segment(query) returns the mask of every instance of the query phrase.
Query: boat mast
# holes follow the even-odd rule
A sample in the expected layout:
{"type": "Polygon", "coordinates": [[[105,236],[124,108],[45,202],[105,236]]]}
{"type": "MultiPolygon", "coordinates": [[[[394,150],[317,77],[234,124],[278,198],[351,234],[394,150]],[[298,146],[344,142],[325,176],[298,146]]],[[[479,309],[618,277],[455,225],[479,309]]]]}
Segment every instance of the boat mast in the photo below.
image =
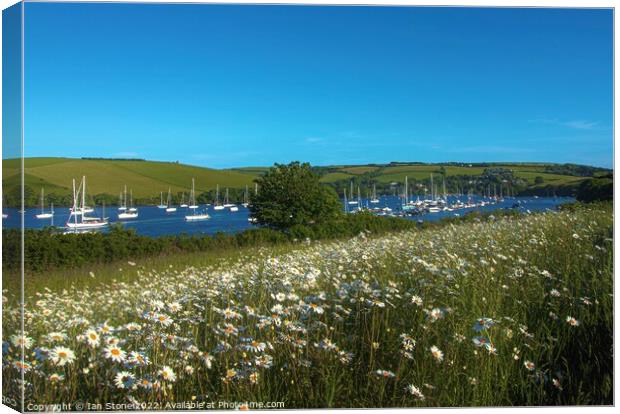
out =
{"type": "Polygon", "coordinates": [[[82,209],[84,210],[86,205],[85,204],[86,185],[86,178],[87,177],[83,176],[82,197],[82,209]]]}

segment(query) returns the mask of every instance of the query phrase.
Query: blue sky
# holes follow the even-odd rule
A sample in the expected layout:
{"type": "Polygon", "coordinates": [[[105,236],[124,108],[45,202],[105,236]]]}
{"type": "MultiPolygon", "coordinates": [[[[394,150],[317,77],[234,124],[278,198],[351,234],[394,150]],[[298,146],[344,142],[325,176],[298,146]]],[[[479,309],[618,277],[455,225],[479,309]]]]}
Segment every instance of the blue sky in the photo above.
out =
{"type": "Polygon", "coordinates": [[[26,3],[25,16],[25,156],[68,156],[133,157],[175,161],[218,168],[304,160],[318,165],[400,161],[537,161],[570,162],[610,167],[613,163],[613,16],[611,10],[249,6],[26,3]]]}

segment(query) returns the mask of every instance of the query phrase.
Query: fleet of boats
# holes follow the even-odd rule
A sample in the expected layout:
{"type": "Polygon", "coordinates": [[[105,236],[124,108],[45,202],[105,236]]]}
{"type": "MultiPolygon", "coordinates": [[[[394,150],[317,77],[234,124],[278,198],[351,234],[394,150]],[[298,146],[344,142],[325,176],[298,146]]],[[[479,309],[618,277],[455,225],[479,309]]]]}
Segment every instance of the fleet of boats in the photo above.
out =
{"type": "MultiPolygon", "coordinates": [[[[442,183],[443,193],[439,194],[432,172],[430,178],[430,195],[427,190],[421,199],[419,194],[415,198],[411,195],[407,176],[405,176],[402,192],[399,196],[400,202],[397,208],[371,206],[371,204],[379,204],[380,200],[376,193],[376,187],[374,183],[372,196],[367,198],[364,203],[359,194],[359,186],[357,199],[347,199],[347,191],[344,189],[344,211],[350,213],[355,213],[366,211],[379,215],[400,216],[411,216],[430,213],[449,212],[458,210],[489,206],[505,201],[501,185],[499,194],[494,186],[492,194],[490,186],[485,194],[475,200],[471,191],[466,194],[450,194],[446,193],[445,176],[442,183]]],[[[351,183],[351,198],[353,189],[353,183],[351,183]]],[[[513,208],[518,207],[516,202],[513,208]]]]}
{"type": "MultiPolygon", "coordinates": [[[[105,205],[103,205],[102,217],[91,216],[95,209],[87,205],[86,176],[83,176],[76,188],[76,180],[72,179],[73,193],[72,205],[69,210],[69,217],[65,224],[66,232],[86,231],[104,228],[109,225],[109,218],[105,216],[105,205]]],[[[209,220],[211,217],[205,208],[211,204],[205,204],[203,211],[197,201],[195,186],[195,179],[192,178],[191,190],[189,194],[189,204],[185,203],[185,193],[182,193],[180,208],[186,208],[189,212],[184,216],[186,221],[191,222],[209,220]]],[[[133,205],[133,190],[129,189],[129,199],[126,184],[120,192],[117,218],[121,220],[137,219],[139,215],[138,208],[133,205]]],[[[227,209],[232,212],[240,211],[238,205],[230,202],[228,187],[226,191],[223,205],[219,200],[219,185],[217,185],[215,202],[213,206],[214,210],[223,210],[227,209]]],[[[41,188],[40,212],[34,216],[38,219],[52,219],[53,226],[54,209],[52,202],[50,205],[50,211],[45,211],[45,190],[41,188]]],[[[163,192],[160,193],[160,203],[157,207],[168,213],[176,213],[178,208],[173,205],[171,187],[169,187],[166,202],[164,204],[163,192]]],[[[249,204],[249,196],[247,185],[244,192],[242,205],[247,208],[249,204]]],[[[7,218],[7,214],[3,214],[3,218],[7,218]]]]}
{"type": "MultiPolygon", "coordinates": [[[[394,195],[388,200],[377,195],[376,183],[372,185],[372,191],[367,190],[366,199],[362,198],[359,184],[356,193],[352,180],[348,192],[345,186],[343,203],[345,212],[354,213],[366,211],[383,216],[412,216],[431,213],[448,212],[487,206],[499,203],[505,200],[501,185],[498,193],[496,188],[487,188],[486,194],[473,196],[471,191],[466,194],[447,194],[445,176],[441,184],[443,192],[438,191],[440,186],[436,184],[435,176],[430,174],[430,189],[418,184],[417,194],[411,194],[407,175],[397,199],[401,201],[394,204],[394,195]],[[424,188],[424,195],[421,194],[420,188],[424,188]]],[[[102,217],[93,216],[94,208],[87,205],[87,189],[86,176],[83,176],[79,184],[73,178],[73,200],[65,226],[66,231],[90,230],[104,228],[109,225],[109,219],[105,215],[105,203],[101,212],[102,217]]],[[[182,193],[179,208],[186,209],[185,221],[189,222],[204,221],[212,218],[207,212],[208,202],[202,209],[197,200],[194,177],[190,189],[188,203],[185,203],[185,192],[182,193]]],[[[126,184],[120,192],[117,218],[121,221],[139,218],[138,208],[133,205],[133,190],[129,189],[129,198],[126,184]]],[[[239,206],[249,208],[249,188],[245,186],[242,203],[238,205],[230,202],[229,189],[225,189],[223,203],[220,199],[220,188],[218,183],[212,207],[214,211],[222,211],[239,212],[239,206]]],[[[46,210],[45,190],[41,187],[40,210],[35,216],[38,220],[51,219],[53,226],[54,212],[54,205],[50,202],[50,209],[46,210]]],[[[173,203],[172,190],[169,186],[165,204],[162,191],[160,195],[160,202],[157,207],[169,214],[177,213],[177,208],[173,203]]],[[[518,207],[520,202],[515,202],[512,208],[518,207]]],[[[255,223],[253,217],[248,217],[248,221],[255,223]]],[[[254,194],[259,190],[255,184],[254,194]]],[[[3,213],[3,219],[8,217],[3,213]]]]}

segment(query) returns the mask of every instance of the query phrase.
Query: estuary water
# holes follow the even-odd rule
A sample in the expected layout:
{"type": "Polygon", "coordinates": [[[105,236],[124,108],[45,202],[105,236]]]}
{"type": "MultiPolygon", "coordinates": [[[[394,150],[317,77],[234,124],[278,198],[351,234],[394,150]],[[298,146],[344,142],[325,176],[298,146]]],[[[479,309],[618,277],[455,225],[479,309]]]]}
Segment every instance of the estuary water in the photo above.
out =
{"type": "MultiPolygon", "coordinates": [[[[116,207],[96,207],[94,212],[87,215],[94,217],[108,216],[110,223],[120,223],[126,228],[134,228],[138,234],[148,236],[156,236],[175,235],[184,233],[192,235],[210,235],[218,232],[236,233],[256,226],[249,221],[249,209],[239,205],[236,213],[227,208],[223,210],[214,210],[213,206],[201,206],[200,211],[207,211],[211,218],[205,221],[189,222],[185,220],[185,216],[192,214],[190,209],[177,207],[177,211],[173,213],[167,213],[155,206],[138,206],[139,217],[135,219],[123,220],[118,220],[118,211],[116,207]]],[[[575,201],[569,197],[509,197],[499,202],[483,206],[431,213],[427,213],[405,217],[412,220],[435,221],[447,217],[461,216],[472,211],[481,211],[486,212],[502,209],[513,209],[523,212],[532,212],[548,210],[554,210],[559,204],[575,201]]],[[[28,208],[24,214],[24,228],[39,229],[49,226],[63,227],[69,218],[69,207],[55,208],[55,213],[53,219],[38,219],[34,216],[40,212],[40,208],[28,208]]],[[[18,209],[6,208],[3,213],[9,215],[1,221],[4,228],[20,228],[21,216],[18,209]]],[[[395,214],[400,211],[401,201],[399,197],[391,196],[382,196],[379,203],[369,205],[373,208],[379,208],[390,207],[395,214]]],[[[448,204],[454,203],[459,198],[452,196],[448,196],[448,204]]],[[[474,202],[483,200],[479,197],[471,197],[474,202]]],[[[367,200],[363,199],[362,205],[367,205],[367,200]]],[[[466,202],[466,196],[459,199],[466,202]]]]}

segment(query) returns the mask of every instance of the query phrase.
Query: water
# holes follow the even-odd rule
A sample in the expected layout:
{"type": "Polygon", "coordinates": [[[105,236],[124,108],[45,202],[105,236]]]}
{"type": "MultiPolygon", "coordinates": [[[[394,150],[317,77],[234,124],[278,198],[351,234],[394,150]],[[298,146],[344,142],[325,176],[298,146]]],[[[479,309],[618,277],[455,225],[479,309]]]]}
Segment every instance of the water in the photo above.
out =
{"type": "MultiPolygon", "coordinates": [[[[166,213],[164,209],[160,209],[155,206],[139,206],[139,218],[130,220],[118,220],[118,211],[116,207],[106,207],[105,214],[111,223],[121,223],[123,227],[135,229],[138,234],[149,236],[175,235],[183,233],[194,235],[210,235],[218,232],[235,233],[254,227],[249,220],[249,210],[239,204],[239,211],[233,213],[228,209],[215,211],[211,205],[205,209],[211,217],[209,220],[194,222],[185,222],[185,215],[191,214],[191,210],[178,207],[176,213],[166,213]]],[[[447,217],[462,216],[468,212],[477,210],[485,212],[514,207],[514,203],[520,203],[518,210],[524,212],[529,211],[533,212],[554,209],[560,204],[575,201],[571,197],[543,197],[539,198],[527,197],[510,197],[499,203],[486,206],[455,210],[451,212],[444,211],[406,217],[411,220],[434,221],[447,217]]],[[[31,208],[26,210],[24,217],[26,228],[39,229],[52,225],[52,219],[38,219],[34,216],[40,212],[40,208],[31,208]]],[[[17,209],[8,208],[3,211],[9,216],[3,219],[3,228],[20,228],[20,215],[17,209]]],[[[380,197],[380,203],[369,205],[373,208],[391,207],[395,213],[399,211],[401,203],[399,197],[389,196],[380,197]]],[[[55,208],[55,214],[53,220],[53,225],[63,227],[69,216],[69,208],[55,208]]],[[[101,207],[96,207],[95,212],[87,215],[94,217],[101,217],[103,212],[101,207]]],[[[449,196],[447,202],[452,203],[458,198],[449,196]]],[[[474,197],[473,201],[482,200],[478,197],[474,197]]],[[[362,200],[363,206],[367,204],[367,200],[362,200]]],[[[465,197],[461,197],[461,201],[465,201],[465,197]]],[[[203,211],[202,206],[198,211],[203,211]]]]}

